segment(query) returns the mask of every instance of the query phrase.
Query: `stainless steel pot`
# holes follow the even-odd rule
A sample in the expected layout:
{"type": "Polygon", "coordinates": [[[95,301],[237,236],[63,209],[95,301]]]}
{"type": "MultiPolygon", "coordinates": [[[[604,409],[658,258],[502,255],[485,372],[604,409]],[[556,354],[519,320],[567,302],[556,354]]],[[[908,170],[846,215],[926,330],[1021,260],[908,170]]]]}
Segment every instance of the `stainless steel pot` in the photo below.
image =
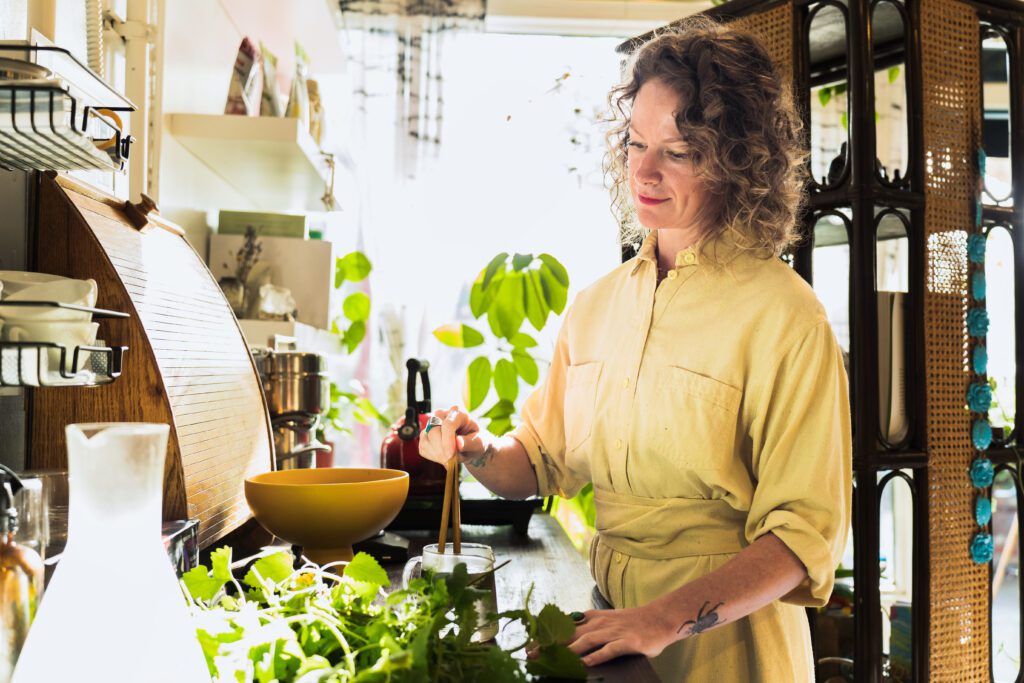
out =
{"type": "Polygon", "coordinates": [[[326,357],[322,354],[294,351],[267,351],[257,358],[270,414],[274,416],[296,413],[320,415],[329,409],[330,396],[326,357]]]}

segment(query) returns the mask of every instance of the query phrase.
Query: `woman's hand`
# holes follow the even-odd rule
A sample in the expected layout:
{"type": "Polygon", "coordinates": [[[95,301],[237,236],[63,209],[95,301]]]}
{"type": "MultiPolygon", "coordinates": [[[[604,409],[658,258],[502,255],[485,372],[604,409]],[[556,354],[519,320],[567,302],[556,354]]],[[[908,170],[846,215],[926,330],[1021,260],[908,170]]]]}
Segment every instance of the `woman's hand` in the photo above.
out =
{"type": "Polygon", "coordinates": [[[641,654],[650,657],[658,656],[666,647],[680,638],[672,624],[652,604],[637,608],[600,610],[591,610],[584,613],[584,619],[577,624],[574,638],[567,644],[570,649],[580,655],[591,653],[581,658],[586,666],[594,666],[624,655],[641,654]]]}
{"type": "Polygon", "coordinates": [[[431,429],[429,433],[419,433],[419,451],[421,456],[436,463],[446,466],[453,457],[460,456],[463,461],[481,455],[486,447],[478,424],[464,411],[456,405],[447,410],[436,410],[433,415],[442,419],[441,427],[431,429]]]}

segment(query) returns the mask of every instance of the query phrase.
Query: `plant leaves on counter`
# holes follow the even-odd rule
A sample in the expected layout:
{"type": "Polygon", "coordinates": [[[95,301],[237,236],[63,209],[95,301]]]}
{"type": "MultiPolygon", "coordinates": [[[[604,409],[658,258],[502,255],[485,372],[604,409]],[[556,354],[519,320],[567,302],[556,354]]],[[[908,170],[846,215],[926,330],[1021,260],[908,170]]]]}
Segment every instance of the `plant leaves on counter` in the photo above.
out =
{"type": "Polygon", "coordinates": [[[294,557],[286,551],[258,559],[245,578],[252,589],[247,595],[226,595],[224,586],[240,588],[233,578],[224,579],[224,570],[230,566],[231,550],[223,547],[211,555],[212,572],[201,566],[183,576],[182,585],[189,598],[199,641],[214,683],[415,683],[473,681],[492,683],[523,683],[542,677],[583,680],[587,677],[580,659],[563,644],[573,634],[571,618],[547,604],[535,618],[528,610],[530,591],[523,608],[489,616],[522,622],[528,640],[508,652],[492,644],[471,642],[470,636],[477,623],[476,601],[484,594],[469,577],[464,564],[458,564],[449,576],[425,575],[409,582],[408,587],[385,595],[382,590],[389,585],[387,574],[371,556],[358,552],[339,577],[309,563],[293,571],[294,557]],[[536,646],[539,656],[526,664],[511,654],[536,646]],[[219,582],[213,597],[204,600],[191,589],[208,592],[219,582]]]}

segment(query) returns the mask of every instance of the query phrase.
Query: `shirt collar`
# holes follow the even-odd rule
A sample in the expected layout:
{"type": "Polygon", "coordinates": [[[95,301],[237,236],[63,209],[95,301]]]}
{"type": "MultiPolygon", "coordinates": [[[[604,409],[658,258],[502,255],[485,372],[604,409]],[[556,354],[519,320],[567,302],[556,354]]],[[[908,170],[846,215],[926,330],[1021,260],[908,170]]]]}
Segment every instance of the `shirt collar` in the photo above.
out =
{"type": "MultiPolygon", "coordinates": [[[[700,252],[692,245],[678,252],[676,256],[675,268],[680,268],[700,265],[702,259],[707,263],[714,263],[715,256],[723,264],[731,263],[739,254],[742,250],[731,238],[725,235],[718,235],[706,242],[700,252]]],[[[636,274],[645,261],[657,268],[657,230],[651,230],[644,240],[635,258],[635,263],[631,271],[631,275],[636,274]]]]}

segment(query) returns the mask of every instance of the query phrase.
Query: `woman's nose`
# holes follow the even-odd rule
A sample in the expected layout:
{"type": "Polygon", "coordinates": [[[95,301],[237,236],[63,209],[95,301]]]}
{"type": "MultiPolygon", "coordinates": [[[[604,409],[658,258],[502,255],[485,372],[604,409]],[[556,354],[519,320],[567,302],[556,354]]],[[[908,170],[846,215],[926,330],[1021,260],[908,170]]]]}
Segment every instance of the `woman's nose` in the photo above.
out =
{"type": "Polygon", "coordinates": [[[637,181],[642,184],[649,184],[659,182],[661,175],[656,160],[655,156],[650,154],[644,154],[638,161],[635,168],[635,177],[637,181]]]}

